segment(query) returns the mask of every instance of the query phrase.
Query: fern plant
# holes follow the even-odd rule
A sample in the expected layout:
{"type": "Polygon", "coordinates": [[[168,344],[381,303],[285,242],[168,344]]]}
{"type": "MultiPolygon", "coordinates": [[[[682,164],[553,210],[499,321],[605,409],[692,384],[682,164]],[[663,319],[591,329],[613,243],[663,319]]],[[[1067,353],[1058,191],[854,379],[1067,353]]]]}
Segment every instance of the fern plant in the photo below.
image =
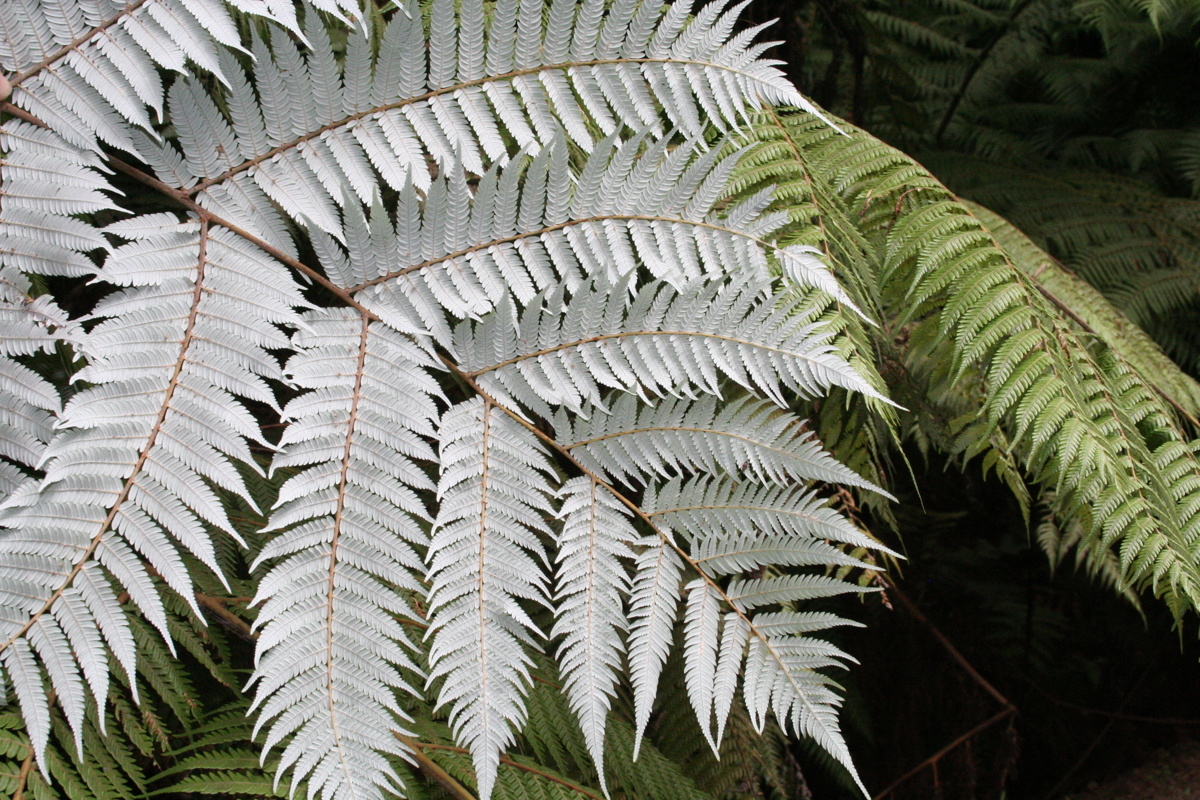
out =
{"type": "MultiPolygon", "coordinates": [[[[836,718],[840,700],[830,673],[849,657],[813,634],[847,622],[805,601],[864,589],[890,551],[862,526],[861,507],[886,519],[887,447],[910,430],[994,469],[1020,494],[1029,480],[1054,491],[1056,512],[1080,524],[1079,547],[1118,548],[1113,582],[1153,587],[1180,614],[1200,599],[1195,530],[1200,467],[1176,413],[1195,403],[1188,382],[1152,383],[1145,369],[1168,361],[1144,341],[1135,354],[1041,294],[1040,275],[910,159],[818,111],[785,80],[732,8],[615,0],[444,0],[363,9],[346,2],[81,1],[55,6],[14,0],[4,6],[0,203],[2,465],[0,469],[0,665],[21,716],[19,791],[94,770],[88,753],[107,732],[114,675],[139,703],[149,629],[184,663],[229,664],[192,642],[180,619],[230,625],[254,650],[226,705],[176,712],[187,741],[142,754],[171,761],[160,785],[128,771],[140,791],[267,793],[261,774],[239,754],[224,772],[210,747],[254,739],[275,790],[336,799],[424,792],[410,765],[448,792],[488,798],[518,791],[669,797],[641,778],[678,768],[645,737],[686,698],[700,738],[714,755],[781,732],[811,738],[858,780],[836,718]],[[575,744],[547,744],[534,722],[551,701],[575,744]],[[664,680],[682,684],[668,714],[654,704],[664,680]]],[[[161,680],[154,694],[176,704],[178,689],[161,680]]],[[[1090,298],[1104,319],[1120,318],[1101,298],[1090,298]]],[[[702,763],[679,742],[676,758],[702,763]]]]}
{"type": "Polygon", "coordinates": [[[607,718],[626,658],[633,679],[637,742],[645,729],[682,601],[688,695],[706,739],[718,748],[739,680],[758,728],[773,714],[789,730],[814,737],[849,767],[825,670],[845,657],[806,633],[837,622],[793,609],[794,602],[858,588],[835,578],[788,573],[790,566],[859,563],[826,542],[875,545],[815,495],[795,495],[796,482],[835,481],[879,491],[823,452],[788,409],[789,398],[818,396],[834,384],[884,402],[880,392],[834,351],[822,326],[795,324],[804,304],[780,295],[791,283],[823,290],[855,309],[812,247],[780,247],[767,192],[729,204],[729,178],[738,161],[710,139],[764,103],[806,104],[718,3],[698,12],[634,2],[438,2],[364,14],[350,5],[222,4],[151,0],[131,6],[14,4],[6,15],[5,66],[12,92],[2,143],[7,312],[21,328],[4,361],[14,442],[3,514],[8,579],[0,660],[21,709],[34,759],[45,768],[51,731],[50,688],[80,751],[89,707],[104,719],[111,652],[126,675],[136,672],[136,647],[123,596],[171,642],[157,580],[199,614],[195,569],[226,579],[218,557],[220,536],[244,543],[228,516],[226,495],[259,510],[239,469],[260,470],[253,449],[274,451],[269,473],[286,472],[253,564],[256,643],[250,710],[265,753],[280,753],[276,777],[333,799],[405,791],[397,760],[414,757],[407,697],[434,699],[471,758],[479,797],[488,798],[500,777],[501,758],[525,720],[533,654],[547,638],[594,763],[604,764],[607,718]],[[33,292],[25,274],[98,279],[114,289],[73,319],[33,292]],[[98,224],[98,212],[116,212],[113,168],[182,206],[98,224]],[[59,387],[19,361],[36,347],[68,347],[79,365],[59,387]],[[403,620],[425,625],[426,651],[403,620]],[[786,532],[768,548],[755,529],[786,532]],[[284,428],[273,441],[261,429],[271,418],[284,428]],[[164,92],[161,70],[182,72],[164,92]]]}

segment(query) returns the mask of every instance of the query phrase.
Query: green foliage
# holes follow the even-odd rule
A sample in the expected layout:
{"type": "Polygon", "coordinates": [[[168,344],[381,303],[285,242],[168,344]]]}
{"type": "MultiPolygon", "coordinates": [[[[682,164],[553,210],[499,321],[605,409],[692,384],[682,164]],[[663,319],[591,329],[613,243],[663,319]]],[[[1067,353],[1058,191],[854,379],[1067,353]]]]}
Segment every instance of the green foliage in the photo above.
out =
{"type": "MultiPolygon", "coordinates": [[[[862,270],[849,283],[874,281],[877,302],[904,385],[894,396],[916,408],[911,420],[933,446],[967,460],[982,455],[984,470],[995,470],[1029,507],[1020,474],[1057,493],[1057,507],[1085,526],[1084,547],[1100,551],[1115,546],[1121,566],[1120,585],[1150,589],[1180,615],[1200,599],[1195,549],[1200,468],[1192,441],[1180,424],[1177,410],[1195,406],[1194,383],[1174,369],[1160,376],[1161,358],[1145,340],[1113,349],[1048,296],[1027,243],[1019,239],[1014,257],[975,215],[910,158],[861,132],[841,136],[802,117],[774,114],[754,128],[759,144],[745,156],[747,192],[759,182],[775,181],[791,188],[789,197],[804,196],[807,184],[820,182],[840,202],[821,206],[826,231],[856,227],[861,258],[838,259],[841,268],[862,270]],[[1182,394],[1178,398],[1154,382],[1164,380],[1182,394]]],[[[1120,320],[1110,308],[1102,314],[1110,331],[1120,320]]],[[[832,234],[839,247],[853,246],[853,238],[832,234]]]]}

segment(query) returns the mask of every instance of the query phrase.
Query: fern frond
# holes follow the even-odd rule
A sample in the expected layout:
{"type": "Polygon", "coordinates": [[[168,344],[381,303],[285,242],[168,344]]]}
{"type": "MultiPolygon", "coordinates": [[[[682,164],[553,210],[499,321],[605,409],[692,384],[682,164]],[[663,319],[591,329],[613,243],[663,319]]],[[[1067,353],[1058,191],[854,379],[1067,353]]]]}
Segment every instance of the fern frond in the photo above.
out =
{"type": "Polygon", "coordinates": [[[54,132],[18,119],[7,119],[0,126],[0,150],[5,154],[0,166],[0,240],[0,266],[29,273],[77,277],[94,273],[94,264],[81,254],[96,250],[109,251],[109,243],[99,232],[76,216],[119,207],[101,192],[113,191],[101,173],[102,163],[96,154],[79,149],[54,132]]]}
{"type": "Polygon", "coordinates": [[[865,566],[860,560],[847,555],[831,541],[888,552],[828,505],[828,501],[794,485],[763,487],[730,479],[699,476],[687,481],[676,478],[658,487],[648,487],[641,506],[662,530],[683,534],[691,543],[691,558],[710,575],[735,575],[769,566],[814,566],[818,565],[865,566]]]}
{"type": "Polygon", "coordinates": [[[766,141],[759,156],[753,151],[746,157],[751,163],[787,159],[796,170],[797,157],[774,146],[782,130],[807,154],[799,169],[821,167],[848,207],[861,209],[856,224],[880,250],[880,293],[896,324],[909,324],[905,366],[929,386],[929,395],[957,409],[961,436],[950,451],[973,455],[1006,441],[1004,458],[1013,456],[1031,478],[1056,491],[1070,514],[1089,521],[1091,541],[1099,547],[1117,546],[1126,581],[1153,588],[1176,611],[1200,601],[1194,555],[1194,514],[1189,499],[1200,478],[1192,448],[1149,384],[1153,376],[1142,376],[1048,301],[1032,277],[1014,264],[979,221],[935,180],[905,156],[862,133],[834,138],[800,117],[768,119],[761,127],[766,141]],[[966,390],[963,376],[976,376],[978,388],[966,390]],[[986,425],[972,425],[982,412],[986,425]]]}
{"type": "Polygon", "coordinates": [[[717,212],[714,208],[736,163],[736,155],[720,159],[717,149],[704,154],[695,146],[667,147],[667,139],[647,145],[645,134],[623,143],[610,138],[599,143],[574,182],[550,178],[570,173],[566,143],[558,138],[533,158],[517,158],[505,168],[488,170],[473,193],[460,170],[431,182],[424,199],[407,182],[400,192],[395,225],[389,224],[378,207],[365,219],[355,203],[346,208],[343,225],[348,262],[330,235],[317,233],[313,239],[332,279],[383,315],[393,308],[417,319],[444,345],[452,344],[445,313],[460,318],[486,314],[507,298],[526,305],[538,294],[563,286],[574,293],[589,277],[615,283],[631,275],[639,263],[672,286],[681,287],[705,277],[733,273],[766,277],[769,256],[811,284],[836,293],[836,283],[822,263],[803,248],[778,248],[768,239],[783,217],[763,210],[770,197],[755,197],[717,212]]]}
{"type": "MultiPolygon", "coordinates": [[[[39,465],[46,445],[51,438],[55,415],[62,411],[58,389],[34,371],[12,357],[51,351],[62,336],[59,332],[67,325],[66,317],[49,296],[29,297],[30,283],[24,275],[9,266],[0,266],[0,455],[25,468],[34,468],[39,465]]],[[[5,462],[0,462],[0,498],[6,498],[24,479],[24,472],[5,462]]]]}
{"type": "MultiPolygon", "coordinates": [[[[562,501],[559,514],[563,521],[557,558],[559,565],[555,600],[557,617],[551,637],[563,636],[556,653],[573,713],[578,717],[594,764],[604,765],[606,718],[615,690],[625,648],[621,636],[627,626],[622,597],[629,587],[624,561],[634,558],[630,545],[637,539],[629,510],[593,478],[579,477],[567,481],[559,491],[562,501]]],[[[603,770],[599,769],[601,788],[609,795],[603,770]]]]}
{"type": "Polygon", "coordinates": [[[441,467],[438,489],[439,509],[428,554],[430,663],[429,682],[443,678],[437,703],[450,706],[450,722],[457,738],[471,750],[481,797],[487,798],[496,782],[500,752],[514,741],[510,725],[521,726],[525,716],[523,698],[529,683],[531,662],[523,650],[543,634],[518,603],[518,599],[548,607],[547,555],[536,533],[550,533],[544,520],[554,515],[549,499],[558,480],[537,440],[493,404],[474,399],[452,407],[443,415],[439,432],[441,467]]]}
{"type": "MultiPolygon", "coordinates": [[[[97,149],[94,139],[136,153],[136,144],[127,131],[126,121],[150,131],[151,122],[143,106],[149,105],[161,118],[163,110],[163,92],[157,68],[183,72],[187,59],[224,80],[216,54],[222,46],[240,48],[240,39],[233,19],[222,3],[205,0],[144,0],[126,5],[110,0],[85,0],[66,9],[30,0],[12,0],[5,4],[4,36],[0,38],[0,70],[12,76],[12,103],[52,125],[56,132],[81,149],[97,149]]],[[[262,16],[296,29],[295,11],[288,5],[260,0],[236,0],[232,5],[240,12],[262,16]]],[[[356,5],[342,0],[335,5],[356,16],[356,5]]]]}
{"type": "Polygon", "coordinates": [[[74,377],[95,385],[76,394],[65,408],[43,457],[44,480],[24,483],[5,503],[2,522],[10,532],[0,543],[0,556],[13,572],[10,594],[5,596],[6,619],[0,656],[18,688],[36,752],[44,754],[48,733],[37,660],[45,667],[72,729],[79,731],[85,706],[83,675],[97,704],[103,709],[108,671],[102,642],[110,646],[127,673],[133,674],[134,650],[127,623],[107,576],[111,574],[164,636],[168,636],[166,616],[140,556],[182,597],[192,600],[192,581],[174,543],[219,573],[206,523],[237,537],[208,481],[245,497],[245,488],[230,460],[255,464],[245,441],[263,441],[257,425],[234,395],[275,406],[267,380],[283,377],[268,349],[288,344],[274,324],[299,324],[293,307],[306,305],[279,266],[225,230],[163,214],[110,225],[108,232],[131,241],[115,249],[100,277],[124,289],[106,297],[91,315],[100,322],[76,342],[90,363],[74,377]],[[251,305],[238,302],[250,286],[257,301],[251,305]]]}
{"type": "Polygon", "coordinates": [[[747,396],[720,406],[713,397],[702,397],[698,400],[664,399],[655,406],[644,405],[633,395],[622,395],[614,402],[608,415],[589,408],[590,414],[573,419],[564,412],[555,417],[556,434],[564,449],[598,474],[647,484],[659,477],[672,478],[684,472],[706,472],[711,474],[744,475],[758,482],[787,486],[810,481],[841,483],[878,491],[877,487],[859,478],[822,450],[798,418],[764,401],[747,396]]]}
{"type": "Polygon", "coordinates": [[[689,285],[680,290],[652,281],[631,293],[628,279],[614,286],[598,283],[578,289],[568,301],[563,286],[530,305],[520,319],[509,304],[475,324],[464,323],[456,329],[455,348],[464,370],[488,392],[515,408],[521,403],[548,417],[554,404],[579,412],[586,402],[602,406],[601,386],[657,396],[690,392],[692,387],[719,396],[721,376],[749,389],[760,389],[779,405],[785,405],[779,384],[807,398],[832,385],[842,386],[882,400],[882,396],[835,354],[818,326],[795,326],[789,305],[779,306],[767,299],[768,286],[752,277],[735,277],[731,282],[713,281],[689,285]]]}
{"type": "Polygon", "coordinates": [[[1047,295],[1074,320],[1081,322],[1089,333],[1093,333],[1157,389],[1167,400],[1193,415],[1200,411],[1200,384],[1163,353],[1159,346],[1138,326],[1107,301],[1099,291],[1064,269],[1010,223],[988,209],[968,201],[963,201],[1013,259],[1015,264],[1030,274],[1047,295]]]}
{"type": "Polygon", "coordinates": [[[378,796],[383,788],[400,792],[400,779],[383,754],[405,754],[392,730],[409,735],[402,725],[406,715],[391,694],[394,689],[419,696],[400,671],[421,674],[408,651],[414,646],[394,616],[413,615],[400,591],[420,591],[424,569],[417,551],[428,547],[428,536],[421,523],[429,517],[416,491],[433,491],[434,485],[416,461],[434,461],[434,452],[421,437],[433,436],[436,413],[432,398],[441,392],[426,370],[434,364],[426,353],[385,326],[355,314],[325,311],[306,314],[285,372],[301,387],[312,391],[290,402],[283,413],[290,420],[271,470],[307,466],[283,484],[268,530],[287,528],[263,548],[255,564],[275,563],[259,584],[256,601],[264,603],[254,626],[262,631],[257,644],[256,670],[248,685],[258,685],[252,710],[262,707],[255,731],[270,723],[264,751],[287,739],[277,777],[293,765],[292,790],[301,779],[328,798],[378,796]]]}
{"type": "Polygon", "coordinates": [[[374,191],[369,164],[397,191],[408,181],[424,191],[430,184],[426,153],[445,171],[452,162],[482,175],[485,161],[504,163],[510,154],[500,130],[507,130],[519,147],[535,151],[555,140],[562,130],[587,151],[594,147],[593,125],[608,135],[621,128],[658,128],[660,112],[691,139],[703,139],[707,123],[724,129],[764,102],[812,107],[750,41],[757,29],[730,36],[740,7],[724,12],[724,2],[713,2],[690,18],[686,3],[673,8],[622,0],[606,8],[597,3],[560,4],[543,20],[541,0],[504,0],[485,18],[482,0],[471,0],[456,10],[454,0],[434,0],[428,56],[420,13],[396,13],[383,31],[378,54],[363,37],[351,37],[343,69],[338,68],[329,37],[314,13],[306,18],[307,58],[287,36],[271,35],[269,45],[256,39],[254,81],[263,99],[260,108],[241,74],[229,77],[229,122],[195,81],[182,81],[171,89],[170,113],[180,131],[187,174],[175,179],[206,207],[235,208],[240,195],[265,193],[298,219],[337,235],[333,209],[351,199],[340,187],[353,187],[360,201],[370,203],[374,191]]]}

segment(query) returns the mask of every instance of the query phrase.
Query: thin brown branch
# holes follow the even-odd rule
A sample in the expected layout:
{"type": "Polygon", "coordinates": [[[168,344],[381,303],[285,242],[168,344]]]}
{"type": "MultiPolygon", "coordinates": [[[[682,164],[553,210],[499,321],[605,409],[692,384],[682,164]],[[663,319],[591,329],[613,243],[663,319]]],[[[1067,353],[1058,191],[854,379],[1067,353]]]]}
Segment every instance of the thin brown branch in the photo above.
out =
{"type": "Polygon", "coordinates": [[[1152,724],[1167,725],[1180,725],[1185,726],[1200,725],[1200,719],[1191,718],[1157,717],[1122,713],[1089,707],[1063,700],[1057,697],[1032,681],[1026,678],[1032,688],[1046,699],[1055,704],[1075,711],[1081,714],[1099,716],[1124,721],[1152,724]]]}
{"type": "Polygon", "coordinates": [[[257,635],[246,621],[228,610],[223,600],[196,592],[195,597],[198,605],[214,617],[224,626],[241,638],[250,641],[257,640],[257,635]]]}
{"type": "MultiPolygon", "coordinates": [[[[412,758],[423,773],[437,782],[453,796],[459,800],[477,800],[473,794],[424,753],[425,749],[439,746],[417,741],[394,732],[395,737],[410,749],[412,758]]],[[[453,749],[468,752],[458,748],[453,749]]]]}
{"type": "Polygon", "coordinates": [[[928,620],[911,599],[893,582],[883,578],[889,590],[910,615],[927,628],[930,633],[942,646],[956,663],[985,691],[1004,707],[1015,711],[1015,706],[978,672],[975,668],[958,650],[942,632],[928,620]]]}
{"type": "Polygon", "coordinates": [[[15,790],[12,796],[12,800],[24,800],[26,786],[34,765],[34,749],[32,745],[28,745],[28,754],[22,762],[17,778],[15,790]]]}
{"type": "Polygon", "coordinates": [[[937,627],[933,625],[906,594],[893,582],[881,575],[879,579],[912,617],[922,624],[972,680],[1000,704],[1003,708],[991,717],[975,726],[934,753],[893,781],[884,789],[873,796],[872,800],[881,800],[895,789],[928,767],[936,767],[939,760],[949,752],[1001,720],[1016,714],[1018,709],[988,681],[984,678],[937,627]]]}
{"type": "Polygon", "coordinates": [[[955,739],[895,780],[884,789],[873,796],[871,800],[881,800],[888,795],[895,789],[926,768],[931,766],[935,766],[940,759],[954,749],[996,723],[1016,713],[1016,708],[1011,706],[998,712],[991,717],[975,726],[955,739]]]}
{"type": "MultiPolygon", "coordinates": [[[[1110,718],[1100,732],[1095,736],[1079,758],[1061,777],[1051,790],[1044,795],[1044,800],[1049,800],[1056,797],[1070,784],[1071,780],[1078,771],[1087,761],[1096,748],[1107,735],[1118,720],[1115,716],[1110,718]]],[[[1139,677],[1128,690],[1117,709],[1118,713],[1122,713],[1152,670],[1157,661],[1157,656],[1151,659],[1139,677]]]]}
{"type": "MultiPolygon", "coordinates": [[[[595,800],[605,800],[601,795],[585,787],[531,765],[519,762],[505,755],[501,755],[499,761],[505,766],[525,772],[565,787],[573,792],[584,795],[595,800]]],[[[469,755],[471,751],[466,748],[439,743],[419,742],[394,733],[401,742],[416,750],[432,749],[469,755]]],[[[434,764],[437,769],[442,769],[434,764]]]]}

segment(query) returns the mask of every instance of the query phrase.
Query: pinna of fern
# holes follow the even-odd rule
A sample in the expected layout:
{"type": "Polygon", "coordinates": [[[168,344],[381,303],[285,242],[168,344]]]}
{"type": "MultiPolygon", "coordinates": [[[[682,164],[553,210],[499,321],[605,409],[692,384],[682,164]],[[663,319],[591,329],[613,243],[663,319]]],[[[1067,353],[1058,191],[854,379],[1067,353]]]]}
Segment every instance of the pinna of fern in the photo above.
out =
{"type": "Polygon", "coordinates": [[[1200,484],[1194,435],[1195,383],[1094,291],[1071,280],[1047,255],[990,211],[961,203],[912,159],[859,131],[840,136],[802,116],[770,112],[754,128],[757,145],[746,154],[737,185],[749,193],[764,181],[779,183],[781,193],[803,200],[821,196],[832,253],[840,248],[863,255],[838,262],[878,286],[884,328],[894,331],[889,347],[900,371],[898,399],[926,412],[911,421],[927,430],[927,442],[963,459],[982,456],[984,469],[994,470],[1029,504],[1028,481],[1054,492],[1057,511],[1083,524],[1082,546],[1099,558],[1113,548],[1120,565],[1118,586],[1153,590],[1177,615],[1196,607],[1198,584],[1195,552],[1196,500],[1200,484]]]}

